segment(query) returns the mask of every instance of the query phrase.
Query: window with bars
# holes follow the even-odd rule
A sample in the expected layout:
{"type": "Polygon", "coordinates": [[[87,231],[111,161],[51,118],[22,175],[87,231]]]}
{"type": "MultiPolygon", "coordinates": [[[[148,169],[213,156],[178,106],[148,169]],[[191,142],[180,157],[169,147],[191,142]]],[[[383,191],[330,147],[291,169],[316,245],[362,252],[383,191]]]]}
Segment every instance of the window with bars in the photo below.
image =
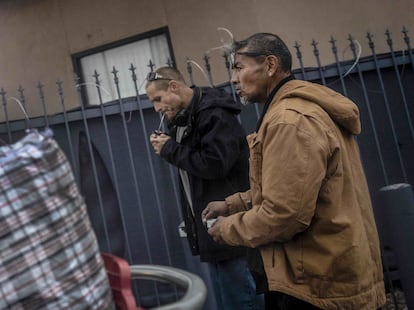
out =
{"type": "Polygon", "coordinates": [[[73,59],[75,68],[75,72],[79,78],[78,86],[81,87],[82,94],[84,101],[89,105],[96,105],[102,103],[109,102],[121,98],[136,96],[136,88],[132,76],[132,72],[131,68],[135,68],[136,82],[139,94],[145,93],[144,85],[147,73],[151,70],[150,62],[156,67],[174,63],[174,59],[169,35],[167,27],[160,29],[100,47],[87,51],[73,55],[73,59]],[[114,71],[119,80],[118,87],[114,81],[115,78],[114,71]],[[101,99],[99,98],[98,88],[100,93],[101,99]]]}

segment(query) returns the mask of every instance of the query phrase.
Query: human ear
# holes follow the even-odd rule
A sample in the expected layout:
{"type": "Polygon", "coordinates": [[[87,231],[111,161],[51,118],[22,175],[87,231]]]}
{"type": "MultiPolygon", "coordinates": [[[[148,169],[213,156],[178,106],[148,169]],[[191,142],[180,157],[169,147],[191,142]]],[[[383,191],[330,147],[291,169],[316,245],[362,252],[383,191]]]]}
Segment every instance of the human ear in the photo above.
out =
{"type": "Polygon", "coordinates": [[[272,55],[269,55],[267,58],[267,72],[269,76],[271,76],[276,72],[278,71],[279,65],[279,60],[276,56],[272,55]]]}
{"type": "Polygon", "coordinates": [[[169,87],[172,92],[177,92],[177,91],[179,87],[178,83],[176,83],[178,82],[174,80],[170,80],[169,83],[169,87]]]}

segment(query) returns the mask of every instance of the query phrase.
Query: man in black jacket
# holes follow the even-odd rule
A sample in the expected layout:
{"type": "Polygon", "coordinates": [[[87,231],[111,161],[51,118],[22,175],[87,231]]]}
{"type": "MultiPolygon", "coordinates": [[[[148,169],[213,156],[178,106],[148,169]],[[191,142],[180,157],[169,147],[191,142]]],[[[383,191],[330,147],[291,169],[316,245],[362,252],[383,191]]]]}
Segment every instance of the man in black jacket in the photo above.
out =
{"type": "Polygon", "coordinates": [[[170,132],[166,134],[157,132],[151,135],[150,140],[155,152],[179,170],[182,208],[188,241],[193,255],[200,255],[200,261],[208,263],[215,289],[215,296],[219,309],[260,309],[260,299],[256,295],[254,282],[246,262],[246,248],[221,245],[213,241],[201,219],[201,212],[210,201],[223,199],[230,194],[248,189],[248,160],[249,152],[244,131],[237,118],[241,108],[226,91],[210,88],[188,87],[179,71],[171,67],[161,67],[147,76],[146,92],[149,98],[154,104],[155,111],[163,113],[168,120],[170,132]]]}

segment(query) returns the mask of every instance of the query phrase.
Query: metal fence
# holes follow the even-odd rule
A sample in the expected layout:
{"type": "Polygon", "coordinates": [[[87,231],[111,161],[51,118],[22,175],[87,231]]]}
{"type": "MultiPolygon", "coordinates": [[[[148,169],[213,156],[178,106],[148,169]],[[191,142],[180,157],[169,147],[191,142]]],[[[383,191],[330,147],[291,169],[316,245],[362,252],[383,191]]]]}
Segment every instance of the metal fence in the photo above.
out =
{"type": "MultiPolygon", "coordinates": [[[[8,109],[11,104],[21,104],[23,111],[30,102],[26,102],[23,88],[19,87],[20,98],[7,98],[7,90],[1,89],[0,96],[6,121],[0,124],[0,137],[4,143],[12,143],[25,135],[25,130],[49,127],[54,131],[55,138],[71,162],[76,179],[87,204],[90,217],[102,251],[110,252],[126,258],[131,264],[140,263],[167,265],[185,269],[200,274],[211,289],[210,277],[197,257],[191,256],[185,240],[179,236],[178,225],[181,221],[175,169],[153,153],[148,138],[151,132],[159,126],[160,118],[144,94],[140,94],[133,63],[131,66],[131,81],[135,84],[136,96],[124,98],[119,91],[119,82],[115,67],[113,83],[118,91],[118,100],[92,107],[82,103],[76,109],[66,110],[62,82],[58,81],[55,100],[61,101],[62,113],[37,117],[27,117],[13,121],[8,120],[8,109]]],[[[414,118],[414,60],[408,32],[405,28],[401,31],[407,47],[404,51],[394,51],[391,34],[386,30],[386,40],[389,47],[389,53],[377,55],[371,34],[367,33],[367,43],[372,55],[361,58],[359,42],[349,35],[349,47],[355,57],[347,61],[339,61],[337,43],[333,37],[329,40],[335,62],[325,66],[321,65],[321,56],[315,41],[311,41],[317,66],[307,68],[303,61],[299,42],[293,47],[300,67],[293,72],[297,78],[311,81],[328,86],[351,98],[360,108],[363,131],[358,138],[361,154],[375,208],[377,191],[383,186],[396,183],[414,183],[414,132],[412,123],[414,118]]],[[[154,284],[135,287],[139,303],[146,305],[158,304],[177,297],[177,290],[154,284]]],[[[387,290],[392,294],[399,285],[398,267],[392,253],[392,245],[387,245],[383,250],[387,290]]],[[[257,104],[245,108],[239,117],[247,132],[253,131],[261,109],[257,104]]],[[[207,84],[214,85],[213,71],[209,62],[209,57],[205,56],[203,65],[207,84]]],[[[193,70],[199,70],[199,65],[187,59],[188,78],[193,84],[193,70]]],[[[215,309],[215,300],[209,292],[205,309],[215,309]]],[[[229,83],[214,86],[226,89],[237,99],[233,89],[229,83]]],[[[223,62],[229,74],[231,70],[228,55],[224,53],[223,62]]],[[[100,77],[96,74],[96,91],[101,99],[100,77]]],[[[42,90],[43,85],[39,81],[39,100],[45,106],[42,90]]],[[[82,86],[76,89],[82,99],[82,86]]]]}

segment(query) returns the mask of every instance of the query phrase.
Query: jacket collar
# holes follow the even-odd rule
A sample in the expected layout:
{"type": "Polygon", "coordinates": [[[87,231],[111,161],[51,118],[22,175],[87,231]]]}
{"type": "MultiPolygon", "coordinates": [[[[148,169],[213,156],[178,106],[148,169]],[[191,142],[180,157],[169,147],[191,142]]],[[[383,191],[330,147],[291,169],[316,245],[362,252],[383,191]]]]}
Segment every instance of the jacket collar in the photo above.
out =
{"type": "Polygon", "coordinates": [[[256,132],[258,132],[260,128],[261,124],[271,102],[272,102],[273,98],[279,89],[286,83],[291,80],[293,80],[296,78],[292,75],[290,75],[286,77],[277,84],[268,97],[265,103],[260,117],[257,123],[256,130],[256,132]]]}

